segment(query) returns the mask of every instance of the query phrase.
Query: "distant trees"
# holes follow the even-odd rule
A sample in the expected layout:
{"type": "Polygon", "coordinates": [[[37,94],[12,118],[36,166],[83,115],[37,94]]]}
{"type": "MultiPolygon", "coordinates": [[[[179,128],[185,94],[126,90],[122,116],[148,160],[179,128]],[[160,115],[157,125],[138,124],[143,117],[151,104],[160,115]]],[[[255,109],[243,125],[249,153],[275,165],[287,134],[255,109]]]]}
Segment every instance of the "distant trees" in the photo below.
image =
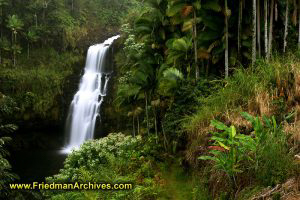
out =
{"type": "Polygon", "coordinates": [[[17,65],[17,55],[20,54],[22,49],[27,49],[27,58],[30,58],[31,47],[34,45],[37,48],[51,47],[59,51],[71,50],[72,51],[76,49],[83,50],[92,43],[102,42],[105,32],[109,36],[117,33],[117,28],[120,24],[122,18],[127,13],[129,8],[135,4],[135,1],[122,0],[118,1],[111,1],[108,5],[105,0],[70,0],[66,1],[56,0],[36,0],[18,1],[0,0],[0,62],[4,65],[17,65]],[[7,45],[8,38],[11,44],[7,45]]]}
{"type": "Polygon", "coordinates": [[[11,34],[12,47],[11,47],[13,54],[13,64],[15,67],[16,63],[16,57],[17,53],[21,53],[21,48],[17,43],[17,35],[18,33],[22,28],[24,24],[23,24],[22,20],[19,19],[17,15],[11,15],[13,16],[9,16],[8,21],[7,27],[11,30],[12,36],[11,34]]]}

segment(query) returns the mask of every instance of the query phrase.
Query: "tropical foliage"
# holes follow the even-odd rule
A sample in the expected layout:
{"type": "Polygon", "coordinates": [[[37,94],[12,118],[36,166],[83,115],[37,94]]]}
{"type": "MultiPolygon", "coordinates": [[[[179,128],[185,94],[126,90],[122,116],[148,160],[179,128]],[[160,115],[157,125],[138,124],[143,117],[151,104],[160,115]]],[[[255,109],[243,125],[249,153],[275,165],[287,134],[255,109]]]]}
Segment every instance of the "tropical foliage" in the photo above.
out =
{"type": "Polygon", "coordinates": [[[7,197],[11,192],[9,189],[7,184],[17,179],[17,175],[14,174],[11,170],[11,166],[8,160],[7,161],[7,156],[9,156],[9,152],[7,151],[5,146],[11,141],[11,137],[9,137],[11,133],[13,133],[17,128],[17,126],[13,124],[7,124],[7,122],[3,119],[6,119],[11,116],[11,114],[15,112],[16,108],[17,110],[16,104],[11,98],[6,96],[1,93],[0,94],[0,161],[1,165],[0,170],[0,178],[1,176],[0,186],[1,190],[0,191],[0,196],[5,197],[7,197]]]}
{"type": "Polygon", "coordinates": [[[83,198],[118,199],[155,199],[161,196],[161,190],[159,187],[160,181],[158,176],[154,178],[155,170],[159,170],[158,165],[159,164],[153,161],[159,156],[158,147],[154,149],[150,146],[151,142],[147,142],[147,145],[140,136],[134,138],[130,136],[126,136],[121,133],[113,133],[101,139],[84,143],[79,150],[72,152],[65,161],[64,167],[59,174],[52,177],[47,178],[47,182],[55,182],[59,183],[64,182],[87,181],[99,183],[105,181],[113,184],[116,183],[134,183],[134,190],[114,191],[103,191],[99,190],[87,191],[81,191],[75,192],[71,191],[66,193],[62,191],[44,191],[45,195],[51,199],[67,199],[72,196],[78,198],[83,198]]]}
{"type": "Polygon", "coordinates": [[[206,0],[44,0],[13,1],[0,0],[0,163],[0,176],[1,198],[72,199],[219,199],[286,199],[299,196],[300,125],[299,120],[300,86],[300,2],[293,0],[254,0],[250,1],[206,0]],[[101,138],[88,141],[68,155],[61,170],[57,174],[47,178],[47,182],[107,182],[111,183],[130,182],[134,184],[133,190],[124,191],[51,191],[45,190],[24,196],[11,194],[6,185],[16,179],[8,160],[7,145],[18,124],[21,131],[59,127],[55,132],[61,132],[71,98],[77,88],[87,47],[118,33],[121,37],[114,44],[114,72],[108,97],[101,109],[101,126],[108,126],[102,129],[101,138]]]}

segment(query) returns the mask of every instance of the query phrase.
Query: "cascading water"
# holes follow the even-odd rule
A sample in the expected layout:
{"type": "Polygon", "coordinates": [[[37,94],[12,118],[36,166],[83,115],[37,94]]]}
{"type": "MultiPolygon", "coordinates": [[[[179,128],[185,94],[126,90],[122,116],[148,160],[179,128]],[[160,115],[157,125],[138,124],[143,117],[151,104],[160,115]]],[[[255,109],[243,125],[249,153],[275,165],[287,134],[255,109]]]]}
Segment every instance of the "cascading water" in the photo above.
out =
{"type": "Polygon", "coordinates": [[[107,39],[104,43],[91,46],[88,50],[84,72],[84,75],[82,76],[78,92],[75,94],[73,99],[71,103],[70,109],[67,120],[67,130],[68,134],[67,143],[62,152],[68,153],[73,149],[78,149],[82,143],[86,140],[93,139],[96,120],[99,115],[100,111],[100,107],[107,92],[107,88],[108,82],[110,78],[111,69],[109,69],[110,65],[107,59],[109,52],[109,50],[114,40],[120,37],[115,35],[114,37],[107,39]]]}

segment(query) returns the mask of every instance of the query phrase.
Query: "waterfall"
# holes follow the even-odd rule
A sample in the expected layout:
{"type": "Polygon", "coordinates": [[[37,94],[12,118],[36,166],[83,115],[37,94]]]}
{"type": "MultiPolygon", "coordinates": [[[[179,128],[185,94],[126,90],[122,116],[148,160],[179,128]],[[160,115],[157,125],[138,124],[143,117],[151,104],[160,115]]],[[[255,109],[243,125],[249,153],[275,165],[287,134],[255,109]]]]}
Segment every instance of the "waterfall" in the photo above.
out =
{"type": "Polygon", "coordinates": [[[110,77],[111,71],[111,65],[112,65],[108,59],[109,55],[109,50],[112,44],[115,39],[119,38],[119,36],[114,36],[114,37],[107,39],[104,43],[91,46],[88,50],[84,72],[80,82],[79,89],[75,95],[71,103],[69,113],[67,119],[66,126],[66,130],[68,135],[67,139],[67,143],[62,151],[66,153],[70,152],[73,149],[78,149],[82,143],[86,140],[93,139],[95,126],[97,117],[100,115],[100,108],[103,101],[107,93],[107,88],[110,77]]]}

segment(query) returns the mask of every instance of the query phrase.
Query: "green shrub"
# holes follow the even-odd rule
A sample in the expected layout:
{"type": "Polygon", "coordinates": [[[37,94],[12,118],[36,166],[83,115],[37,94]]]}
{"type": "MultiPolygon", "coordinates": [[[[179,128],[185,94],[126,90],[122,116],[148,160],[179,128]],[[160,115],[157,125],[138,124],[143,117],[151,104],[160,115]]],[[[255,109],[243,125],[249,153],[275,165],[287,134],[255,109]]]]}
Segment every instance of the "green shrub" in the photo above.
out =
{"type": "Polygon", "coordinates": [[[185,144],[186,139],[184,134],[186,133],[186,129],[182,128],[182,124],[186,122],[185,117],[192,114],[196,112],[199,104],[198,98],[203,96],[203,98],[207,97],[213,93],[219,87],[219,83],[211,81],[208,79],[202,79],[197,82],[197,84],[193,84],[191,80],[181,80],[179,86],[174,93],[174,97],[171,101],[164,115],[163,121],[166,134],[168,138],[169,144],[173,144],[172,150],[181,149],[185,144]]]}
{"type": "Polygon", "coordinates": [[[13,124],[7,124],[8,122],[7,118],[8,119],[13,115],[17,108],[16,109],[16,104],[12,98],[6,96],[1,93],[0,94],[0,198],[8,198],[8,196],[12,193],[9,189],[7,184],[12,182],[18,178],[18,176],[11,171],[11,166],[8,160],[7,161],[7,156],[9,156],[9,152],[6,150],[5,145],[11,141],[11,138],[7,136],[17,129],[17,126],[13,124]]]}
{"type": "MultiPolygon", "coordinates": [[[[204,160],[210,160],[214,161],[214,168],[225,172],[231,182],[231,186],[234,188],[237,188],[236,177],[238,173],[242,173],[248,166],[242,165],[247,161],[254,162],[252,158],[255,151],[256,145],[255,140],[251,136],[240,134],[236,132],[236,128],[233,126],[228,127],[224,124],[216,120],[212,120],[211,125],[220,130],[224,132],[213,132],[211,139],[215,141],[213,144],[215,146],[210,146],[210,152],[211,156],[200,156],[199,159],[204,160]]],[[[246,162],[248,164],[249,162],[246,162]]]]}
{"type": "Polygon", "coordinates": [[[75,199],[95,198],[108,200],[113,199],[137,199],[156,199],[161,191],[158,186],[158,182],[154,179],[156,172],[156,167],[155,159],[151,155],[157,154],[155,148],[151,148],[147,141],[145,141],[140,137],[133,138],[132,136],[126,136],[120,133],[114,133],[98,140],[93,140],[85,142],[78,150],[74,150],[66,159],[64,164],[64,168],[60,170],[60,173],[52,177],[47,178],[47,182],[73,182],[77,181],[81,183],[90,181],[91,182],[107,182],[109,183],[130,182],[135,184],[132,190],[120,191],[85,191],[80,194],[76,192],[56,191],[42,191],[46,196],[52,199],[67,199],[71,197],[75,199]]]}
{"type": "Polygon", "coordinates": [[[287,179],[289,173],[292,169],[293,157],[289,150],[288,143],[288,134],[284,133],[281,127],[277,125],[275,117],[268,119],[267,117],[263,117],[263,125],[257,117],[255,118],[246,113],[244,113],[245,118],[251,122],[257,138],[256,159],[255,165],[254,166],[256,178],[262,185],[269,186],[273,186],[282,182],[287,179]]]}
{"type": "Polygon", "coordinates": [[[292,160],[293,158],[289,149],[287,139],[288,136],[283,132],[280,126],[278,126],[274,116],[270,119],[264,116],[262,121],[258,117],[254,117],[246,113],[242,113],[242,116],[250,122],[254,131],[249,135],[237,133],[234,126],[229,127],[219,121],[213,120],[210,124],[222,132],[213,132],[211,139],[214,143],[209,148],[210,155],[200,156],[199,159],[206,160],[212,160],[214,168],[225,173],[231,181],[231,185],[235,190],[238,186],[236,180],[237,180],[238,174],[244,172],[243,174],[250,177],[253,175],[258,184],[264,186],[272,186],[281,183],[287,179],[289,174],[292,170],[292,160]]]}

